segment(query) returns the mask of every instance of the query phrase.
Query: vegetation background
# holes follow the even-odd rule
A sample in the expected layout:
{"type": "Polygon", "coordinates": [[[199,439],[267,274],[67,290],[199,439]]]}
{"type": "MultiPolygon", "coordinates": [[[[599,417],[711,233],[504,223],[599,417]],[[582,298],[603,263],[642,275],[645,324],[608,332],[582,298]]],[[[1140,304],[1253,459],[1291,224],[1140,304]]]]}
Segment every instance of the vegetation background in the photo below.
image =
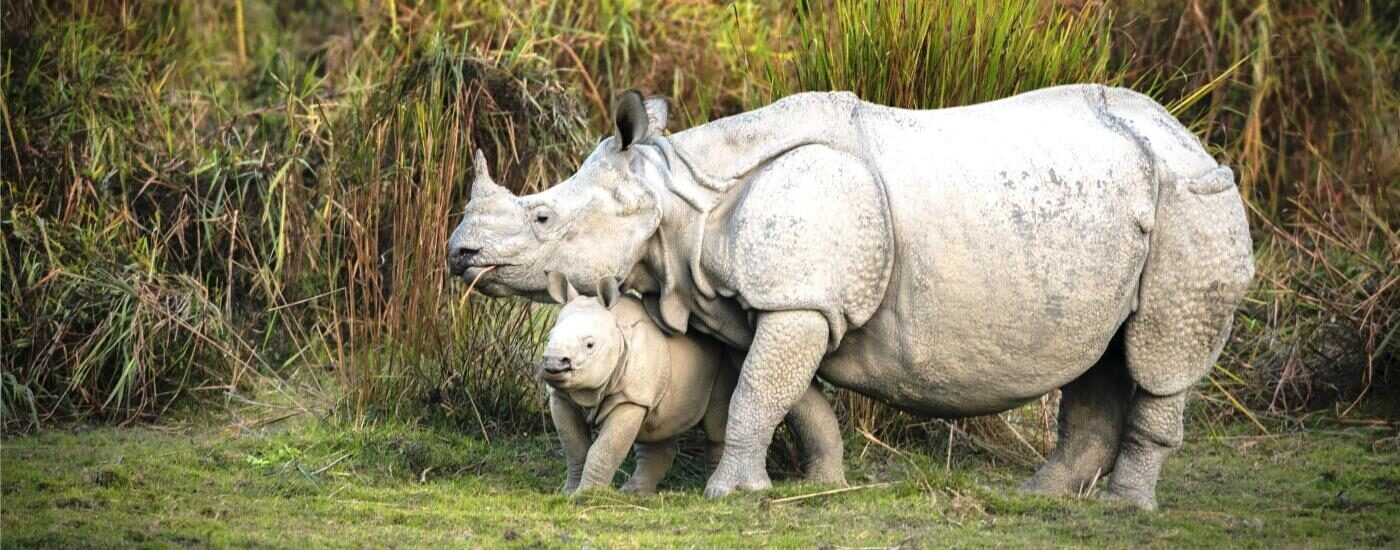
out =
{"type": "MultiPolygon", "coordinates": [[[[229,0],[225,1],[9,0],[0,19],[0,426],[9,435],[74,424],[167,421],[192,411],[282,403],[248,425],[296,414],[355,429],[402,423],[453,427],[489,441],[548,431],[541,392],[528,373],[553,310],[521,301],[480,299],[446,273],[443,247],[468,195],[471,150],[484,149],[498,181],[519,192],[540,189],[567,176],[601,134],[612,96],[633,87],[673,99],[673,132],[805,90],[850,89],[870,101],[920,109],[969,104],[1059,83],[1094,82],[1137,88],[1169,106],[1239,178],[1255,239],[1258,274],[1223,357],[1197,388],[1190,421],[1199,429],[1277,432],[1313,419],[1387,425],[1400,411],[1400,223],[1400,4],[1387,1],[1101,0],[704,2],[517,0],[229,0]]],[[[1002,415],[949,422],[909,417],[854,395],[834,391],[847,432],[894,447],[954,447],[1028,465],[1054,445],[1054,397],[1002,415]]],[[[774,460],[792,465],[791,443],[783,440],[774,460]]]]}
{"type": "MultiPolygon", "coordinates": [[[[673,98],[678,130],[760,105],[797,90],[851,89],[870,101],[920,109],[967,104],[1061,83],[1097,82],[1138,88],[1170,106],[1238,176],[1251,216],[1259,274],[1223,358],[1199,388],[1207,418],[1272,416],[1324,410],[1337,417],[1396,413],[1400,322],[1400,207],[1400,7],[1391,2],[1095,1],[857,1],[784,3],[507,0],[480,2],[346,0],[177,2],[17,0],[5,3],[0,188],[0,335],[4,344],[0,407],[7,433],[79,418],[118,422],[156,419],[174,404],[249,399],[276,388],[332,404],[315,412],[362,425],[387,417],[435,416],[484,432],[542,428],[540,393],[526,376],[550,312],[518,301],[468,298],[444,270],[443,246],[467,196],[470,150],[483,148],[499,180],[518,191],[543,188],[567,175],[600,134],[612,96],[631,86],[673,98]]],[[[877,406],[843,396],[848,421],[868,431],[896,432],[911,424],[877,406]]]]}

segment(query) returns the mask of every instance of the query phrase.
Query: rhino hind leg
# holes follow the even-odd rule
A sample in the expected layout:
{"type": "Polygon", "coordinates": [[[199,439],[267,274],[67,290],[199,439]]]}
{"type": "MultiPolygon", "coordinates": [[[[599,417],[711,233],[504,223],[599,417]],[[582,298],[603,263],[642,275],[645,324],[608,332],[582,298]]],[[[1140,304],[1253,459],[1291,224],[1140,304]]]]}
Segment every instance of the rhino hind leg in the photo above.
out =
{"type": "Polygon", "coordinates": [[[1047,461],[1022,488],[1027,492],[1050,495],[1081,495],[1086,493],[1098,479],[1105,479],[1112,470],[1119,450],[1120,438],[1132,398],[1133,384],[1128,374],[1120,339],[1116,339],[1098,362],[1085,373],[1063,388],[1058,419],[1059,441],[1047,461]]]}
{"type": "MultiPolygon", "coordinates": [[[[1182,443],[1182,413],[1190,387],[1212,368],[1229,336],[1233,316],[1253,276],[1252,251],[1241,200],[1232,185],[1206,185],[1198,179],[1165,188],[1141,281],[1139,309],[1126,320],[1124,346],[1129,372],[1138,388],[1128,415],[1113,476],[1103,497],[1122,500],[1146,510],[1156,509],[1155,487],[1163,460],[1182,443]]],[[[1222,178],[1229,174],[1218,169],[1207,173],[1203,178],[1222,178]]]]}
{"type": "Polygon", "coordinates": [[[660,481],[671,466],[677,453],[676,444],[674,438],[663,441],[647,443],[639,442],[635,443],[634,448],[636,455],[636,466],[632,475],[629,479],[621,488],[621,492],[644,496],[649,496],[655,494],[660,481]]]}
{"type": "Polygon", "coordinates": [[[1201,343],[1190,337],[1190,331],[1168,333],[1135,327],[1131,323],[1142,321],[1129,318],[1128,351],[1129,371],[1138,385],[1129,410],[1112,476],[1107,490],[1100,494],[1101,498],[1124,502],[1140,509],[1151,511],[1157,508],[1155,488],[1164,460],[1181,445],[1183,438],[1183,417],[1189,386],[1175,387],[1175,391],[1164,391],[1146,385],[1159,380],[1152,375],[1175,368],[1194,373],[1197,378],[1216,361],[1230,332],[1232,307],[1228,310],[1219,310],[1214,323],[1216,334],[1213,339],[1201,343]],[[1184,350],[1178,353],[1144,353],[1144,351],[1159,351],[1164,344],[1169,349],[1184,350]]]}
{"type": "Polygon", "coordinates": [[[822,392],[818,383],[814,381],[786,416],[785,422],[797,438],[803,458],[805,479],[810,482],[845,486],[843,460],[843,442],[837,418],[829,402],[822,392]]]}
{"type": "Polygon", "coordinates": [[[1181,443],[1183,435],[1182,418],[1187,391],[1168,396],[1157,396],[1141,391],[1134,399],[1112,477],[1108,489],[1098,495],[1103,499],[1123,502],[1146,511],[1157,509],[1155,488],[1161,468],[1165,460],[1181,443]]]}

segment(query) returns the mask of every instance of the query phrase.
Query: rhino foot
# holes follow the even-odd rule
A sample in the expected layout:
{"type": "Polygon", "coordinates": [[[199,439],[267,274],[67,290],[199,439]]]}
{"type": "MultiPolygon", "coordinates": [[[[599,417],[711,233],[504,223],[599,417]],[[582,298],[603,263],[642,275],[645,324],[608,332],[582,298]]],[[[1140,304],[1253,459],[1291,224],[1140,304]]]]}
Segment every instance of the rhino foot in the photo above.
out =
{"type": "Polygon", "coordinates": [[[762,491],[771,487],[771,481],[765,469],[761,466],[757,468],[746,468],[734,475],[725,475],[722,469],[710,478],[705,490],[705,497],[710,498],[718,498],[726,496],[737,490],[746,491],[762,491]]]}
{"type": "Polygon", "coordinates": [[[844,470],[839,460],[834,462],[815,462],[809,465],[805,474],[805,480],[812,483],[841,486],[846,486],[847,482],[844,475],[844,470]]]}
{"type": "Polygon", "coordinates": [[[1148,493],[1110,486],[1109,488],[1101,492],[1097,495],[1100,500],[1104,501],[1124,504],[1143,511],[1150,512],[1157,510],[1157,502],[1154,494],[1148,493]]]}
{"type": "Polygon", "coordinates": [[[1064,483],[1050,482],[1038,477],[1024,482],[1019,488],[1021,492],[1034,495],[1055,496],[1068,494],[1064,483]]]}
{"type": "Polygon", "coordinates": [[[656,495],[656,487],[652,486],[648,486],[641,484],[634,484],[629,481],[620,488],[620,492],[631,495],[643,497],[648,497],[656,495]]]}

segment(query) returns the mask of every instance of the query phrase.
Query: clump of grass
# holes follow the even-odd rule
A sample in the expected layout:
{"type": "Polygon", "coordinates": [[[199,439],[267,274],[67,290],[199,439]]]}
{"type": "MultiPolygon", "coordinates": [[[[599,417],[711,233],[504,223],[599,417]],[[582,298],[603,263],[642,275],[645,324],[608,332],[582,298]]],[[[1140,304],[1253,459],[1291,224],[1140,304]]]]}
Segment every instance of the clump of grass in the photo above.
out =
{"type": "Polygon", "coordinates": [[[866,0],[839,0],[826,7],[801,2],[793,28],[795,48],[778,60],[782,66],[767,69],[774,98],[805,90],[850,90],[868,101],[900,107],[930,109],[994,100],[1025,91],[1053,85],[1084,82],[1113,83],[1106,11],[1073,13],[1057,3],[1028,0],[1001,2],[978,0],[941,5],[911,0],[884,2],[866,0]]]}
{"type": "Polygon", "coordinates": [[[491,151],[498,179],[521,191],[551,181],[579,154],[582,119],[574,99],[539,56],[477,48],[462,35],[384,19],[375,7],[317,6],[305,9],[248,1],[239,10],[201,3],[57,6],[37,1],[5,4],[4,116],[3,171],[0,324],[5,344],[4,426],[7,431],[74,414],[122,420],[153,417],[181,396],[254,392],[249,376],[319,376],[325,365],[342,383],[343,412],[362,422],[377,413],[404,414],[430,401],[450,411],[474,411],[475,426],[538,418],[538,399],[517,368],[531,355],[542,315],[519,301],[467,306],[447,280],[441,251],[467,190],[466,160],[475,146],[491,151]]]}
{"type": "Polygon", "coordinates": [[[323,242],[328,250],[349,249],[336,283],[351,290],[333,306],[346,318],[367,320],[334,337],[342,384],[353,392],[351,402],[356,411],[380,404],[396,407],[426,401],[486,431],[486,421],[510,423],[541,412],[540,391],[528,374],[548,319],[548,312],[521,301],[465,300],[449,283],[442,250],[467,194],[470,150],[484,148],[498,180],[518,192],[532,191],[561,177],[560,170],[583,150],[583,120],[574,98],[562,92],[539,59],[528,65],[518,59],[513,73],[471,55],[468,45],[434,39],[413,54],[416,60],[396,69],[389,79],[393,83],[367,99],[350,132],[366,138],[349,142],[333,161],[338,172],[330,184],[331,200],[346,208],[332,239],[323,242]]]}
{"type": "MultiPolygon", "coordinates": [[[[260,359],[244,339],[229,329],[228,321],[238,314],[224,289],[256,304],[268,297],[254,280],[235,281],[234,266],[255,272],[266,270],[265,236],[278,227],[254,221],[267,203],[249,186],[266,180],[265,165],[284,155],[242,147],[249,133],[276,127],[241,124],[214,107],[231,90],[219,84],[220,69],[181,62],[217,37],[199,33],[195,23],[208,14],[199,6],[183,4],[129,8],[82,4],[65,11],[40,2],[6,3],[6,56],[3,73],[5,129],[3,148],[8,155],[0,181],[6,198],[0,222],[5,228],[0,265],[5,271],[0,326],[7,349],[2,363],[18,392],[33,398],[31,422],[61,411],[83,410],[119,420],[157,415],[174,397],[212,380],[219,388],[233,389],[260,359]]],[[[4,428],[28,423],[7,415],[4,428]]]]}

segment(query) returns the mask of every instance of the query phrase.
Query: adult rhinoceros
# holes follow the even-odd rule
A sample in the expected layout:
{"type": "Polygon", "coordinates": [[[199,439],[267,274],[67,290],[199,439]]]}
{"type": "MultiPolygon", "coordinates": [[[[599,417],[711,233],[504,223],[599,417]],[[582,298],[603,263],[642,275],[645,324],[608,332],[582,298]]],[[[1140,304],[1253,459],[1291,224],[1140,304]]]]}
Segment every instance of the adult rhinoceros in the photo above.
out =
{"type": "Polygon", "coordinates": [[[1025,488],[1037,492],[1072,493],[1112,470],[1105,495],[1149,510],[1156,507],[1155,486],[1164,458],[1180,444],[1186,390],[1213,364],[1229,334],[1232,315],[1254,273],[1246,217],[1229,169],[1216,164],[1193,135],[1155,101],[1129,90],[1079,85],[1050,88],[973,106],[927,111],[902,110],[862,102],[850,93],[803,93],[762,108],[666,136],[667,103],[628,91],[617,104],[615,135],[602,141],[571,178],[539,194],[512,198],[496,187],[475,194],[448,247],[454,270],[472,278],[487,266],[499,266],[481,277],[484,290],[544,288],[545,271],[558,271],[578,282],[616,275],[647,297],[648,307],[661,325],[680,332],[691,326],[748,351],[732,402],[724,458],[706,486],[710,497],[769,486],[763,460],[775,426],[815,376],[915,413],[959,417],[1007,410],[1061,387],[1060,444],[1025,488]]]}

